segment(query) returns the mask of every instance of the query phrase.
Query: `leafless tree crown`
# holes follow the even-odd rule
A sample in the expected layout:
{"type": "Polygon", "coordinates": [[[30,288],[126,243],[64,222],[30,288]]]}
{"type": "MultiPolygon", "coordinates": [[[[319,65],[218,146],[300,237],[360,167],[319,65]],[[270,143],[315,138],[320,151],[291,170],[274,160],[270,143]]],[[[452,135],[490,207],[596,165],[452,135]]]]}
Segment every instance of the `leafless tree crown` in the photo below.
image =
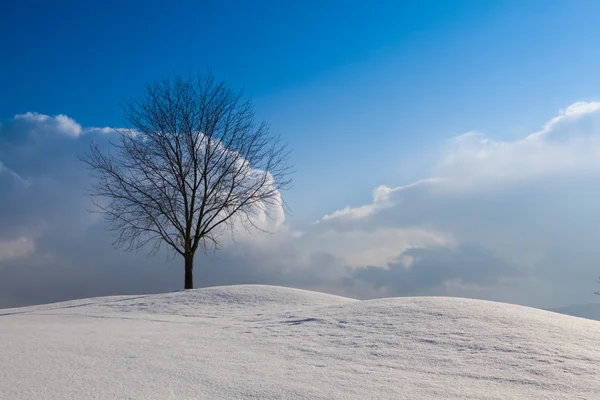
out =
{"type": "Polygon", "coordinates": [[[199,247],[205,250],[218,247],[223,230],[234,230],[236,226],[255,227],[253,216],[257,213],[267,213],[283,206],[280,191],[291,184],[287,150],[277,137],[271,136],[268,123],[256,123],[252,103],[209,75],[178,76],[147,85],[144,95],[123,102],[122,107],[128,128],[117,130],[118,140],[112,143],[112,151],[105,151],[95,144],[83,158],[95,177],[91,192],[95,205],[106,215],[110,229],[116,233],[115,246],[135,250],[149,243],[154,254],[164,242],[184,257],[194,254],[199,247]]]}

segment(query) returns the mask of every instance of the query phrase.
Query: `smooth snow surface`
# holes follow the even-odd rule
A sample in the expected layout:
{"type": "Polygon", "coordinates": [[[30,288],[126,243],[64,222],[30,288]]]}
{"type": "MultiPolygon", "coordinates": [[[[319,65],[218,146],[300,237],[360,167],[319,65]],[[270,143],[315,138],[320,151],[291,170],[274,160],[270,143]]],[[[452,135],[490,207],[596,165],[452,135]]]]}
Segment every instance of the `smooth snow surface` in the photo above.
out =
{"type": "Polygon", "coordinates": [[[0,311],[0,399],[31,399],[416,399],[600,399],[600,322],[592,321],[514,305],[456,298],[401,298],[361,301],[300,290],[265,286],[230,286],[159,295],[107,297],[0,311]]]}

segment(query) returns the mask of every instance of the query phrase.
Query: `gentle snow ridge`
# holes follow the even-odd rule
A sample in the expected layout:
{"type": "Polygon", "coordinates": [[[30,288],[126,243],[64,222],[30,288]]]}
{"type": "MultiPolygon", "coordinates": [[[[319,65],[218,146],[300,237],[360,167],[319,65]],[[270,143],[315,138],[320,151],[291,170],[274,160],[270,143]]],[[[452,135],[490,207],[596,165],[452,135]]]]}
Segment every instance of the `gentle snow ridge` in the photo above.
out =
{"type": "Polygon", "coordinates": [[[515,305],[457,298],[397,298],[363,301],[301,290],[259,285],[240,285],[155,295],[107,297],[21,308],[0,310],[0,399],[380,399],[600,399],[600,322],[582,319],[515,305]]]}

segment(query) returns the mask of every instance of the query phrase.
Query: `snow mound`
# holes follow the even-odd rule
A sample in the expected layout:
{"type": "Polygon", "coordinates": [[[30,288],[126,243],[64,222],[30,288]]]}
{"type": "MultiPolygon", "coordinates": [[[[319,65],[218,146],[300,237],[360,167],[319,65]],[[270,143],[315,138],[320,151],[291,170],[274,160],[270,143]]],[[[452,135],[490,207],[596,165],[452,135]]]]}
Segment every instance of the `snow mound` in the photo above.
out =
{"type": "Polygon", "coordinates": [[[175,399],[596,399],[600,390],[600,323],[521,306],[467,299],[434,297],[384,299],[361,301],[301,290],[267,286],[246,285],[203,289],[157,295],[107,297],[0,311],[0,399],[112,399],[116,398],[175,399]]]}
{"type": "Polygon", "coordinates": [[[222,312],[234,312],[240,308],[248,309],[258,307],[310,307],[329,306],[346,304],[357,300],[328,294],[299,289],[265,285],[232,285],[190,290],[161,294],[128,296],[113,296],[69,301],[37,306],[0,310],[0,314],[21,314],[30,312],[51,311],[72,313],[72,312],[93,314],[118,312],[125,313],[143,313],[160,314],[170,316],[205,316],[207,309],[212,313],[214,307],[220,308],[222,312]]]}

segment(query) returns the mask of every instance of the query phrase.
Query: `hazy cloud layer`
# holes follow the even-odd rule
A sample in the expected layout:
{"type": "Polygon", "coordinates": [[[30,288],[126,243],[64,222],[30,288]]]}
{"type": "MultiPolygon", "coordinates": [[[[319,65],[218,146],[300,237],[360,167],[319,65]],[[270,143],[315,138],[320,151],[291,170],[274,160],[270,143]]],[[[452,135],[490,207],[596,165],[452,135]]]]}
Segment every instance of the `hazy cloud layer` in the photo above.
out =
{"type": "MultiPolygon", "coordinates": [[[[358,207],[340,207],[313,224],[306,232],[295,231],[278,212],[277,223],[267,222],[278,231],[274,235],[240,235],[236,243],[227,239],[223,251],[208,257],[198,257],[195,278],[200,285],[262,283],[303,287],[363,298],[402,295],[460,295],[546,306],[583,302],[591,298],[600,269],[600,134],[600,103],[574,103],[527,137],[513,141],[499,141],[481,132],[468,132],[449,141],[446,154],[423,180],[395,188],[380,186],[374,190],[372,202],[358,207]]],[[[165,261],[164,255],[148,259],[144,253],[129,253],[110,249],[111,239],[96,216],[85,209],[91,205],[83,192],[90,181],[77,158],[94,140],[103,146],[111,135],[109,128],[85,128],[69,117],[25,113],[0,126],[0,307],[100,295],[176,290],[182,286],[181,260],[165,261]]]]}

